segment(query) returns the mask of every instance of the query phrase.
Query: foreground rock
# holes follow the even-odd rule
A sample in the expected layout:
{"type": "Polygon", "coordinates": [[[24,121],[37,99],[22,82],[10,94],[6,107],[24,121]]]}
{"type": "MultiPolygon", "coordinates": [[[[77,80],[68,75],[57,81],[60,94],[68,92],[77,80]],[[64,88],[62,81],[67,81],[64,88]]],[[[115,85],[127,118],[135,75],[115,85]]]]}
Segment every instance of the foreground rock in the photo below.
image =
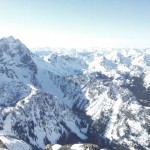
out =
{"type": "Polygon", "coordinates": [[[45,150],[107,150],[105,149],[100,149],[100,147],[94,144],[74,144],[62,145],[64,146],[57,144],[52,145],[54,144],[48,144],[45,148],[45,150]]]}
{"type": "Polygon", "coordinates": [[[7,148],[5,144],[0,140],[0,150],[7,150],[7,148]]]}

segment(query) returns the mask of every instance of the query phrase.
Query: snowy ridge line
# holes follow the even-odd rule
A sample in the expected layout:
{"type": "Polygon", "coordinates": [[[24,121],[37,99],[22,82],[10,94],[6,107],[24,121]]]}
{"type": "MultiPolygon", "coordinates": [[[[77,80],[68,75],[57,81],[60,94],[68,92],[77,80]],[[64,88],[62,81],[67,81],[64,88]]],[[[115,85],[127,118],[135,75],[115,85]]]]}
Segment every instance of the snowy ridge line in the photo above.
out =
{"type": "Polygon", "coordinates": [[[33,95],[35,95],[38,90],[37,88],[36,88],[32,85],[27,85],[29,86],[31,90],[30,94],[16,104],[16,107],[22,106],[20,107],[25,107],[25,105],[23,106],[22,102],[23,100],[24,104],[27,104],[30,100],[33,95]]]}

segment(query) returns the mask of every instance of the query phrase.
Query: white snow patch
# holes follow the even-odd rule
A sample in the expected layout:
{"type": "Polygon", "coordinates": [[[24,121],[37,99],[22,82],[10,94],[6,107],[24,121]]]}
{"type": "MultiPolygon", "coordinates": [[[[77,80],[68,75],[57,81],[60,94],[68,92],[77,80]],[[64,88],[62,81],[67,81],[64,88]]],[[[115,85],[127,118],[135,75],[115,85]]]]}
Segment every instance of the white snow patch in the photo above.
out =
{"type": "Polygon", "coordinates": [[[130,70],[127,66],[119,64],[121,65],[118,66],[118,70],[122,72],[130,72],[130,70]]]}
{"type": "Polygon", "coordinates": [[[56,144],[52,146],[52,149],[55,150],[60,150],[58,149],[62,147],[62,146],[58,144],[56,144]]]}
{"type": "Polygon", "coordinates": [[[100,115],[100,113],[102,110],[103,105],[102,103],[106,102],[105,108],[107,109],[108,104],[109,106],[109,101],[110,99],[108,98],[107,91],[103,92],[102,94],[98,95],[95,97],[97,99],[94,101],[90,100],[90,98],[88,94],[88,90],[86,93],[86,98],[89,99],[90,103],[89,107],[87,107],[86,112],[87,115],[92,116],[93,120],[95,120],[99,119],[100,115]]]}
{"type": "Polygon", "coordinates": [[[79,137],[85,140],[88,138],[83,134],[81,133],[79,128],[76,126],[74,122],[67,120],[65,120],[65,121],[67,125],[71,130],[71,131],[77,135],[79,137]]]}
{"type": "Polygon", "coordinates": [[[113,88],[113,89],[117,96],[117,100],[114,104],[113,107],[112,111],[113,109],[112,116],[111,115],[110,120],[107,126],[106,132],[105,133],[105,137],[109,138],[111,141],[113,134],[113,132],[112,134],[114,127],[114,126],[117,121],[117,116],[119,112],[122,102],[122,99],[116,88],[113,88]]]}
{"type": "Polygon", "coordinates": [[[144,83],[147,88],[150,87],[150,73],[146,75],[144,79],[144,83]]]}
{"type": "Polygon", "coordinates": [[[73,144],[71,147],[72,150],[84,150],[84,148],[80,146],[83,146],[83,144],[73,144]]]}

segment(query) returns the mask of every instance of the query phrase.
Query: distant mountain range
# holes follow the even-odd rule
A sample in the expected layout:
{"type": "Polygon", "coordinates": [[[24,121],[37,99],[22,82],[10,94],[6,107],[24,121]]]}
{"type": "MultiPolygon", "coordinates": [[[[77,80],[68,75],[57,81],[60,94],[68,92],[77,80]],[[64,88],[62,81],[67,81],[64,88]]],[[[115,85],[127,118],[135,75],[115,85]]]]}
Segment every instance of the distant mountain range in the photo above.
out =
{"type": "Polygon", "coordinates": [[[48,144],[57,144],[88,143],[98,144],[102,148],[108,148],[114,150],[149,150],[150,146],[150,49],[94,49],[90,50],[82,49],[70,49],[66,51],[63,49],[58,50],[52,49],[35,49],[33,53],[19,40],[17,40],[12,37],[0,39],[0,115],[0,146],[3,145],[3,149],[16,150],[42,150],[48,144]]]}

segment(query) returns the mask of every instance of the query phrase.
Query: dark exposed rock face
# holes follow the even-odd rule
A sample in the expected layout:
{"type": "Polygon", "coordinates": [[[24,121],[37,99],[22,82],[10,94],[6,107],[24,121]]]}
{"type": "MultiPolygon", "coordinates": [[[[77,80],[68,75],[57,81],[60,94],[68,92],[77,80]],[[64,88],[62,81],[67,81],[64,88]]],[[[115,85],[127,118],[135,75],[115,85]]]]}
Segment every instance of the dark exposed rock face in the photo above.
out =
{"type": "Polygon", "coordinates": [[[85,150],[100,150],[100,147],[94,144],[90,144],[86,143],[88,144],[76,144],[62,145],[64,146],[56,144],[54,145],[50,144],[46,146],[44,150],[57,150],[55,149],[60,150],[78,150],[78,149],[82,150],[80,149],[85,150]]]}
{"type": "Polygon", "coordinates": [[[0,150],[6,149],[4,150],[8,149],[7,148],[5,144],[0,140],[0,150]]]}

